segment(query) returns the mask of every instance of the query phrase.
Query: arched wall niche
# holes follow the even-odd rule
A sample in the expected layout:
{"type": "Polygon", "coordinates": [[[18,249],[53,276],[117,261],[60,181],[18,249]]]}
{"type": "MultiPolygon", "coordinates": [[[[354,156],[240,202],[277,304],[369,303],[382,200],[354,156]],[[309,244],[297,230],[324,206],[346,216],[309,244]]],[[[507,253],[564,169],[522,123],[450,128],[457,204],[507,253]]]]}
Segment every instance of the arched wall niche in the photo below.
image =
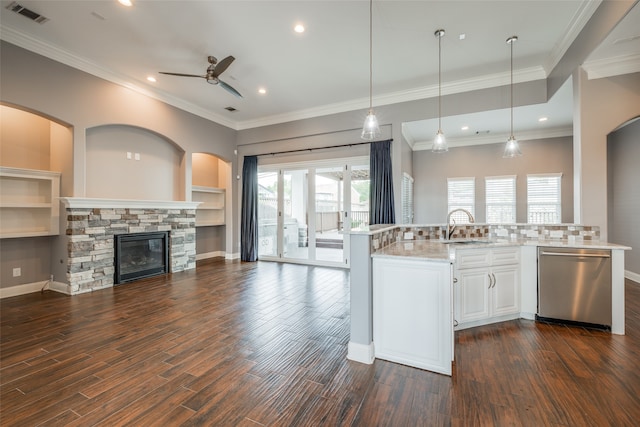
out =
{"type": "Polygon", "coordinates": [[[61,187],[60,192],[62,196],[71,196],[73,191],[73,128],[70,124],[49,115],[18,105],[2,102],[0,106],[0,165],[8,167],[61,172],[61,187]]]}
{"type": "Polygon", "coordinates": [[[93,127],[86,130],[86,197],[97,198],[147,200],[169,200],[176,201],[185,200],[184,187],[184,160],[185,152],[175,142],[164,136],[148,129],[130,125],[110,124],[93,127]]]}
{"type": "Polygon", "coordinates": [[[192,185],[219,188],[226,188],[227,181],[229,172],[231,167],[230,163],[213,153],[201,152],[192,153],[192,185]]]}

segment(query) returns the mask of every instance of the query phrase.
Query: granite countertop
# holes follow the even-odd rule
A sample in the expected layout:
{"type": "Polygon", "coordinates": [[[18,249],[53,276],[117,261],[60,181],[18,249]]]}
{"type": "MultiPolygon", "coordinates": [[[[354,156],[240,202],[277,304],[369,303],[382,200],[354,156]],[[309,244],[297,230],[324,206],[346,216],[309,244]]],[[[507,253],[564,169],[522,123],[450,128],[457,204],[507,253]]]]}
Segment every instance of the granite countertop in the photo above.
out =
{"type": "Polygon", "coordinates": [[[461,249],[469,249],[516,246],[537,246],[597,249],[617,249],[628,250],[630,247],[599,241],[583,241],[570,243],[566,241],[555,241],[545,240],[541,241],[498,239],[455,239],[448,242],[437,240],[411,240],[396,242],[380,249],[371,255],[372,257],[430,261],[455,263],[455,251],[461,249]]]}

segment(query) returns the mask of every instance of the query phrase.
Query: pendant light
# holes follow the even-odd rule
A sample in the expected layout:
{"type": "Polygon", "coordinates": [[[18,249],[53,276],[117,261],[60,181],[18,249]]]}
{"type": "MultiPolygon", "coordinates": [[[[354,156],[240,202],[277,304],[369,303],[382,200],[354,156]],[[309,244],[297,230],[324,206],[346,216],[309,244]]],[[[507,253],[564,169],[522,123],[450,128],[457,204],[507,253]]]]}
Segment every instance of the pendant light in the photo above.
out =
{"type": "Polygon", "coordinates": [[[370,46],[370,69],[369,100],[370,100],[368,113],[364,123],[361,138],[365,140],[373,140],[379,137],[381,135],[379,124],[372,107],[372,36],[372,4],[373,0],[370,0],[370,20],[369,24],[370,30],[369,38],[370,46]]]}
{"type": "Polygon", "coordinates": [[[510,101],[511,105],[510,110],[510,136],[506,142],[505,149],[503,155],[504,158],[512,158],[517,157],[523,155],[519,147],[519,144],[513,133],[513,47],[514,43],[518,40],[518,36],[511,36],[505,41],[510,45],[511,53],[510,76],[510,95],[511,99],[510,101]]]}
{"type": "Polygon", "coordinates": [[[439,53],[438,62],[438,130],[434,139],[432,147],[432,152],[439,153],[443,153],[448,151],[448,148],[445,136],[441,128],[441,59],[441,40],[445,33],[445,29],[437,29],[434,34],[438,39],[438,49],[439,53]]]}

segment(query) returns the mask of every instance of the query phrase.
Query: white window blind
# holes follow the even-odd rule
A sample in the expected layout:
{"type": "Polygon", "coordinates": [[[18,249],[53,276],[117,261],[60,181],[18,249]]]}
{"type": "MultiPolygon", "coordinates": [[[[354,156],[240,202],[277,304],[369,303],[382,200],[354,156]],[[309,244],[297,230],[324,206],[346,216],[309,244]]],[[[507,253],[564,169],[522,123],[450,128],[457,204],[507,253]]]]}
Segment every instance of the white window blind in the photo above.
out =
{"type": "MultiPolygon", "coordinates": [[[[448,213],[455,209],[464,209],[470,212],[475,218],[475,178],[448,178],[448,213]]],[[[461,212],[457,212],[452,215],[452,217],[457,224],[468,223],[469,219],[465,213],[461,212]]]]}
{"type": "Polygon", "coordinates": [[[528,223],[547,224],[556,224],[561,222],[561,180],[562,174],[537,174],[537,175],[527,175],[527,191],[528,223]]]}
{"type": "Polygon", "coordinates": [[[503,177],[485,177],[485,184],[486,210],[486,219],[487,223],[516,223],[516,176],[505,176],[503,177]]]}
{"type": "Polygon", "coordinates": [[[409,175],[403,172],[402,185],[402,224],[409,224],[413,223],[414,212],[413,201],[413,187],[414,179],[409,175]]]}

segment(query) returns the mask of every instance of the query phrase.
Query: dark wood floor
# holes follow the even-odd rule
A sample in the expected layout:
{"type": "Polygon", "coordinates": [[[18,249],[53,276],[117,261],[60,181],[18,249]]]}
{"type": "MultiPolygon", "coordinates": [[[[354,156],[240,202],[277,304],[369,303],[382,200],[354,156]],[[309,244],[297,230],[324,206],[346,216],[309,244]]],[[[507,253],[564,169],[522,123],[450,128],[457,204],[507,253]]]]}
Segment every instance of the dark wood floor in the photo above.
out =
{"type": "Polygon", "coordinates": [[[346,347],[349,340],[349,275],[343,270],[271,263],[201,262],[196,270],[137,282],[74,297],[45,292],[1,300],[1,426],[119,426],[187,425],[246,426],[334,426],[345,425],[370,426],[636,426],[640,417],[640,285],[627,281],[627,336],[615,336],[607,333],[519,320],[457,332],[454,376],[448,377],[384,361],[366,365],[346,360],[346,347]]]}

